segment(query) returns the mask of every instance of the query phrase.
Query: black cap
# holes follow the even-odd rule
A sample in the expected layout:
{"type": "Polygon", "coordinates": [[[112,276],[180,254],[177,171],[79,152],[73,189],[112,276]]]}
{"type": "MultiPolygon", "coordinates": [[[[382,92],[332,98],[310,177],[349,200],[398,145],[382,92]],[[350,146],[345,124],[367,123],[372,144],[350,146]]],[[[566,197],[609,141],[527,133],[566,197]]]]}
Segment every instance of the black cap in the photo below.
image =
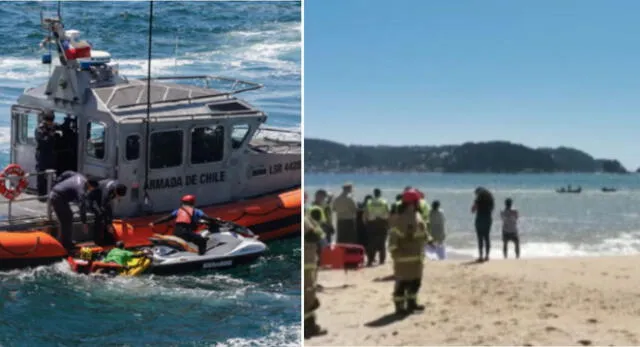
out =
{"type": "Polygon", "coordinates": [[[47,110],[42,113],[42,119],[46,121],[52,121],[55,119],[55,115],[53,111],[51,110],[47,110]]]}

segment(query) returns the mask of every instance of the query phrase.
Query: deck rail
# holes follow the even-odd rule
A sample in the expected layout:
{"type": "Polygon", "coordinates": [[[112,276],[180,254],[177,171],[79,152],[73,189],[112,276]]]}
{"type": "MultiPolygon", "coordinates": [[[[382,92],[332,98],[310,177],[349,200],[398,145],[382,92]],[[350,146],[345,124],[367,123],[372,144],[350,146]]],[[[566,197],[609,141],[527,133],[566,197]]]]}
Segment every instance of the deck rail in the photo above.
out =
{"type": "MultiPolygon", "coordinates": [[[[206,75],[190,75],[186,76],[163,76],[151,78],[151,81],[190,81],[203,81],[206,89],[212,89],[211,84],[213,81],[228,82],[232,84],[228,91],[222,91],[214,90],[216,93],[205,95],[193,96],[170,99],[166,100],[152,101],[150,105],[158,105],[186,101],[190,102],[196,100],[206,99],[223,96],[229,96],[245,92],[263,88],[262,84],[243,80],[220,76],[206,75]],[[240,89],[236,89],[239,85],[240,89]]],[[[148,105],[147,101],[114,106],[115,109],[121,109],[148,105]]],[[[147,78],[141,78],[140,81],[147,81],[147,78]]]]}

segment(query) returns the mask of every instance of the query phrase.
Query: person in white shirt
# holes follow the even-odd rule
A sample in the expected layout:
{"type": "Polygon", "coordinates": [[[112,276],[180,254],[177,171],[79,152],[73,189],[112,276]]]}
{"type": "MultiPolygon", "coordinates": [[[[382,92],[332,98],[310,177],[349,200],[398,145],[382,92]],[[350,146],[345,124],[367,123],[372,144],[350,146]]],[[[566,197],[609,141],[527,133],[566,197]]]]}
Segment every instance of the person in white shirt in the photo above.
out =
{"type": "Polygon", "coordinates": [[[445,217],[442,210],[440,208],[440,203],[438,200],[432,201],[431,210],[429,213],[429,225],[430,233],[433,239],[433,247],[437,256],[438,260],[444,260],[446,257],[445,247],[444,242],[446,237],[445,232],[445,217]]]}
{"type": "Polygon", "coordinates": [[[518,226],[517,224],[519,215],[517,210],[512,207],[514,201],[510,198],[505,199],[505,209],[501,211],[502,227],[503,253],[505,260],[508,256],[508,245],[509,241],[513,241],[515,248],[516,258],[520,258],[520,244],[518,226]]]}

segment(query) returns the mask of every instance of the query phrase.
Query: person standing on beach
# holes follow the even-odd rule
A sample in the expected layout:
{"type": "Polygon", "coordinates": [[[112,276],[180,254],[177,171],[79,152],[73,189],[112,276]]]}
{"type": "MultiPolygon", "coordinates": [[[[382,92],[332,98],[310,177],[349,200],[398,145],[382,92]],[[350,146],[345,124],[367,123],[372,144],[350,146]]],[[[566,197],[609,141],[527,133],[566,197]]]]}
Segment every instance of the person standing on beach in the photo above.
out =
{"type": "Polygon", "coordinates": [[[397,194],[396,197],[395,201],[391,204],[390,214],[393,215],[397,213],[397,210],[400,205],[401,205],[402,201],[402,194],[397,194]]]}
{"type": "Polygon", "coordinates": [[[342,188],[343,188],[341,193],[333,202],[332,207],[336,214],[337,220],[337,243],[342,243],[355,244],[358,242],[357,237],[356,221],[357,215],[357,206],[355,201],[352,196],[352,192],[353,188],[351,183],[345,183],[342,188]]]}
{"type": "Polygon", "coordinates": [[[446,256],[445,248],[444,244],[445,238],[445,217],[440,207],[440,202],[436,199],[432,204],[430,213],[429,218],[429,228],[430,234],[433,239],[436,254],[439,260],[444,260],[446,256]]]}
{"type": "Polygon", "coordinates": [[[314,200],[309,209],[307,213],[313,213],[315,210],[319,217],[316,221],[322,228],[326,236],[326,242],[331,243],[334,232],[334,230],[329,218],[327,211],[331,214],[331,209],[327,207],[326,201],[328,194],[324,189],[318,189],[315,194],[314,200]]]}
{"type": "Polygon", "coordinates": [[[389,248],[394,264],[394,272],[395,286],[393,294],[396,314],[401,315],[424,310],[424,306],[417,304],[417,294],[421,286],[425,245],[432,242],[425,223],[422,219],[419,204],[421,198],[419,192],[413,189],[409,189],[403,193],[402,203],[399,207],[398,214],[393,216],[391,222],[392,228],[389,239],[389,248]]]}
{"type": "Polygon", "coordinates": [[[470,212],[475,213],[475,226],[478,243],[478,249],[479,253],[478,262],[487,261],[489,260],[490,250],[491,246],[490,241],[490,234],[492,223],[492,215],[494,208],[494,198],[490,191],[483,187],[478,187],[475,191],[476,198],[470,212]],[[483,247],[485,251],[483,258],[483,247]]]}
{"type": "Polygon", "coordinates": [[[368,203],[373,197],[370,195],[366,195],[363,201],[359,203],[356,215],[356,222],[357,244],[362,246],[365,249],[367,249],[369,242],[369,236],[367,233],[365,214],[365,210],[368,203]]]}
{"type": "Polygon", "coordinates": [[[384,265],[386,258],[386,243],[388,234],[389,208],[387,201],[381,197],[381,190],[375,187],[373,198],[369,200],[366,206],[364,215],[366,222],[366,227],[368,239],[367,256],[367,266],[372,266],[377,252],[379,254],[379,264],[384,265]]]}
{"type": "Polygon", "coordinates": [[[517,210],[512,207],[514,201],[510,198],[505,199],[505,209],[501,213],[501,218],[503,223],[502,228],[503,253],[505,260],[508,256],[508,242],[510,241],[514,242],[516,258],[520,258],[520,246],[519,233],[517,223],[519,215],[517,210]]]}
{"type": "Polygon", "coordinates": [[[426,194],[419,190],[417,190],[421,198],[419,204],[421,212],[422,217],[424,221],[427,225],[427,227],[429,227],[430,219],[429,221],[430,211],[430,207],[426,199],[426,194]]]}
{"type": "Polygon", "coordinates": [[[320,303],[316,295],[316,287],[318,263],[318,255],[317,251],[322,243],[325,241],[325,236],[321,229],[306,217],[304,219],[304,313],[304,338],[309,339],[315,336],[327,335],[327,331],[323,329],[317,324],[315,314],[316,310],[320,307],[320,303]]]}

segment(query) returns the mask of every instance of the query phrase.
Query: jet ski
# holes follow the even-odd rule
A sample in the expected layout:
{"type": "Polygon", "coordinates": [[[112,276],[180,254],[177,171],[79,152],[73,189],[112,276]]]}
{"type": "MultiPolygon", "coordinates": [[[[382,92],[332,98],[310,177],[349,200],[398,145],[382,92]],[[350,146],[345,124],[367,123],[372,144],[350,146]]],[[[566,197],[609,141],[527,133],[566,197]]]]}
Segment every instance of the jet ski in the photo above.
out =
{"type": "Polygon", "coordinates": [[[202,236],[208,239],[206,252],[199,256],[197,246],[176,236],[156,234],[149,239],[154,246],[146,247],[147,254],[149,254],[152,262],[148,272],[155,274],[173,274],[204,270],[216,270],[229,268],[253,262],[266,252],[267,246],[262,242],[247,228],[231,222],[219,220],[217,225],[209,225],[208,229],[201,232],[202,236]]]}
{"type": "Polygon", "coordinates": [[[101,247],[82,247],[77,256],[68,256],[67,261],[74,272],[93,275],[97,274],[111,276],[137,276],[148,273],[157,274],[174,274],[205,270],[216,270],[229,268],[255,261],[267,250],[267,246],[254,234],[248,229],[235,223],[219,220],[216,224],[199,233],[207,239],[207,249],[204,255],[198,255],[197,246],[173,235],[156,234],[148,239],[152,245],[139,247],[129,250],[134,251],[135,256],[124,266],[110,262],[103,262],[109,250],[101,247]]]}

